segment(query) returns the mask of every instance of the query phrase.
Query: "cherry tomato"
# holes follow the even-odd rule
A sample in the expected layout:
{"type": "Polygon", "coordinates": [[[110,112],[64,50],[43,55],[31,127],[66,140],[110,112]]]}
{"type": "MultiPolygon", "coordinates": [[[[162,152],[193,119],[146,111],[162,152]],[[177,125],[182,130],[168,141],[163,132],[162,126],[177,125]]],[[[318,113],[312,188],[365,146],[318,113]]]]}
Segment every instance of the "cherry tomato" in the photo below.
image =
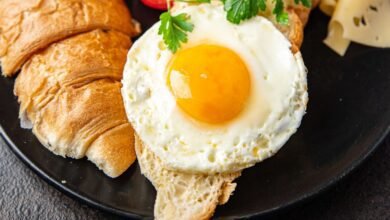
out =
{"type": "Polygon", "coordinates": [[[167,8],[167,1],[165,0],[141,0],[143,4],[144,4],[152,8],[160,10],[166,10],[167,8]]]}

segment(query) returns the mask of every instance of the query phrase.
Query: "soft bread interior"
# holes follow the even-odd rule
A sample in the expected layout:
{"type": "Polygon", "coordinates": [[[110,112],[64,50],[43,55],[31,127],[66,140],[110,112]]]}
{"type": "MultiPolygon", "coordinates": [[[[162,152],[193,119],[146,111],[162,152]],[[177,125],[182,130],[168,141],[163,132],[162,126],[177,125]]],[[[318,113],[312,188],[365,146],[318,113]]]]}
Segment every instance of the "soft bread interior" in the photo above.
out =
{"type": "Polygon", "coordinates": [[[80,33],[87,32],[96,29],[115,30],[130,36],[135,35],[138,31],[132,23],[131,17],[126,6],[122,0],[99,1],[93,0],[2,0],[0,6],[0,57],[3,75],[10,76],[14,74],[35,52],[48,46],[52,43],[80,33]]]}
{"type": "Polygon", "coordinates": [[[174,219],[193,220],[209,219],[213,214],[217,205],[221,205],[226,203],[237,185],[233,181],[240,176],[240,172],[225,174],[210,175],[198,174],[188,174],[180,172],[168,170],[164,168],[160,159],[136,136],[135,139],[135,147],[138,160],[141,168],[141,172],[148,178],[157,190],[157,196],[154,209],[155,219],[168,220],[174,219]]]}

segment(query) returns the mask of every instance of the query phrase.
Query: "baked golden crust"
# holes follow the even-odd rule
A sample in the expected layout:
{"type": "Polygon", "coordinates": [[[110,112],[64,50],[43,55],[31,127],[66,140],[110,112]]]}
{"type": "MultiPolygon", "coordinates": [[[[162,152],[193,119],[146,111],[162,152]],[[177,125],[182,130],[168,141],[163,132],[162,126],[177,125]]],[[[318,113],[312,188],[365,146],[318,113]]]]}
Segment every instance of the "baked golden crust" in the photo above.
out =
{"type": "Polygon", "coordinates": [[[319,0],[312,0],[312,8],[307,8],[301,4],[296,4],[294,0],[284,0],[285,6],[286,6],[286,10],[289,16],[289,24],[283,25],[277,22],[275,17],[272,13],[272,10],[269,9],[273,7],[273,2],[267,2],[270,4],[266,11],[259,14],[268,18],[285,36],[291,43],[291,49],[293,53],[299,52],[304,38],[304,27],[308,20],[311,10],[319,4],[319,0]]]}
{"type": "Polygon", "coordinates": [[[97,30],[85,34],[78,35],[60,42],[53,44],[43,51],[33,56],[24,66],[15,83],[15,93],[21,102],[20,112],[30,111],[28,117],[32,119],[34,118],[33,112],[39,111],[39,107],[45,103],[45,100],[50,100],[62,87],[79,86],[98,79],[109,78],[118,81],[122,78],[122,72],[126,59],[127,51],[131,44],[129,37],[118,32],[97,30]]]}
{"type": "Polygon", "coordinates": [[[294,10],[288,9],[287,12],[289,15],[289,24],[287,25],[282,25],[278,23],[275,21],[274,23],[279,30],[287,37],[291,44],[291,50],[294,54],[300,51],[300,48],[302,44],[304,36],[304,27],[299,17],[295,12],[294,10]]]}
{"type": "Polygon", "coordinates": [[[295,53],[299,51],[303,41],[304,37],[304,28],[308,21],[311,10],[318,5],[320,0],[312,0],[312,8],[308,8],[300,4],[296,5],[294,1],[290,0],[285,0],[287,7],[287,12],[289,15],[289,24],[286,26],[278,24],[275,20],[274,22],[279,30],[288,38],[292,45],[291,48],[292,52],[295,53]]]}
{"type": "Polygon", "coordinates": [[[40,49],[44,49],[52,43],[76,34],[90,31],[95,29],[116,30],[131,36],[138,32],[132,23],[130,14],[126,6],[122,0],[111,0],[109,1],[97,0],[2,0],[0,6],[0,55],[3,75],[8,76],[12,76],[28,59],[31,56],[40,49]]]}
{"type": "Polygon", "coordinates": [[[33,126],[33,131],[43,145],[56,154],[76,158],[81,158],[85,155],[109,176],[116,177],[125,171],[135,161],[133,131],[127,120],[120,91],[123,67],[126,61],[126,55],[131,43],[127,35],[114,31],[95,30],[87,33],[81,34],[53,44],[43,51],[32,56],[23,68],[16,80],[14,91],[21,105],[20,110],[20,119],[30,121],[33,126]]]}
{"type": "Polygon", "coordinates": [[[294,5],[289,5],[288,8],[289,10],[293,10],[295,13],[300,19],[304,27],[307,24],[311,10],[317,6],[319,4],[320,0],[312,0],[312,8],[308,8],[300,4],[299,5],[293,4],[294,5]]]}
{"type": "MultiPolygon", "coordinates": [[[[112,129],[107,131],[101,135],[93,142],[89,148],[86,153],[87,158],[94,163],[109,176],[114,177],[118,176],[128,169],[130,165],[134,162],[136,158],[134,150],[134,133],[133,129],[130,124],[126,122],[125,124],[116,127],[112,129]]],[[[124,104],[122,103],[118,103],[118,107],[124,104]]]]}

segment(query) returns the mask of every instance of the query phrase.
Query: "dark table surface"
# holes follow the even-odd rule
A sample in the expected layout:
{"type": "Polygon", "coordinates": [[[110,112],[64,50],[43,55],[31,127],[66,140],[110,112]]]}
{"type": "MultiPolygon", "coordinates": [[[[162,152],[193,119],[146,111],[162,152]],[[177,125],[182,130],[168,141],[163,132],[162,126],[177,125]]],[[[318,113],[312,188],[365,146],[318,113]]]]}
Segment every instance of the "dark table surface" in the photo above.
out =
{"type": "MultiPolygon", "coordinates": [[[[266,219],[313,219],[317,220],[328,219],[344,219],[348,220],[353,219],[390,219],[390,135],[389,135],[373,154],[358,168],[340,182],[318,196],[288,209],[265,218],[266,219]]],[[[2,138],[0,138],[0,219],[95,219],[121,219],[87,206],[66,196],[52,187],[41,179],[21,162],[12,152],[7,146],[2,138]]]]}

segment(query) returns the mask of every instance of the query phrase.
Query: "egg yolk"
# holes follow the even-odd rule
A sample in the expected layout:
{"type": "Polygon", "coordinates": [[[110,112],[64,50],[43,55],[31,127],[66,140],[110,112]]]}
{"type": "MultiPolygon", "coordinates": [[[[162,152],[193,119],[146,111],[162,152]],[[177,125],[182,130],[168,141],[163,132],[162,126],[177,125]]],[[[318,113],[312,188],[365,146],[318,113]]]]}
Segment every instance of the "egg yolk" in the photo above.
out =
{"type": "Polygon", "coordinates": [[[234,52],[227,48],[215,45],[199,45],[194,47],[189,48],[178,51],[173,57],[169,64],[167,81],[168,85],[176,99],[177,104],[182,110],[195,119],[199,121],[211,124],[221,124],[230,121],[239,115],[245,107],[248,98],[250,93],[250,74],[245,64],[239,56],[234,52]]]}

